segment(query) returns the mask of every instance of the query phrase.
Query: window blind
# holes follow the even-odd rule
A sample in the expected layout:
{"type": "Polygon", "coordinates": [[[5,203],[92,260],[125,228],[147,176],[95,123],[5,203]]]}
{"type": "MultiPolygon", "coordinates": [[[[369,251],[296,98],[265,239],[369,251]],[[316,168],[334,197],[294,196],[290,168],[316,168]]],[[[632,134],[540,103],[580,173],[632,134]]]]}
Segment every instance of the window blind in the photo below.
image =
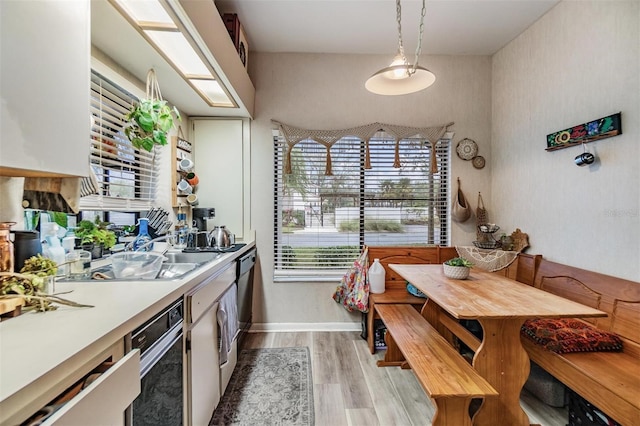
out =
{"type": "Polygon", "coordinates": [[[93,70],[91,80],[91,88],[90,111],[93,121],[90,134],[90,164],[99,186],[98,193],[80,199],[80,208],[84,210],[116,210],[141,211],[150,209],[155,199],[157,191],[159,156],[161,151],[156,148],[153,152],[141,151],[133,147],[123,131],[126,124],[124,117],[138,99],[93,70]]]}
{"type": "Polygon", "coordinates": [[[279,132],[274,137],[275,198],[274,213],[275,266],[277,277],[309,277],[334,274],[349,267],[365,245],[403,246],[449,244],[448,194],[449,190],[449,140],[443,139],[438,142],[434,153],[429,142],[418,138],[400,139],[396,150],[396,139],[384,132],[378,132],[369,141],[370,168],[365,168],[365,143],[357,137],[343,137],[331,147],[331,175],[326,175],[327,151],[325,146],[309,139],[296,143],[290,152],[291,174],[283,172],[287,146],[279,132]],[[436,155],[439,173],[430,173],[431,155],[436,155]]]}

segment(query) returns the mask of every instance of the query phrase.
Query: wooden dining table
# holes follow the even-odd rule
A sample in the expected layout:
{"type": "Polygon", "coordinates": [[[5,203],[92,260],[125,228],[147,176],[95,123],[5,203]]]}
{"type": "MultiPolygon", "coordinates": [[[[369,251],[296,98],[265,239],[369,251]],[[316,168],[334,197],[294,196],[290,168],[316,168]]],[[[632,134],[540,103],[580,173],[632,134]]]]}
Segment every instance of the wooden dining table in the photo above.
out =
{"type": "Polygon", "coordinates": [[[560,318],[564,317],[579,318],[607,316],[606,313],[499,275],[474,268],[466,280],[448,279],[443,273],[443,265],[425,264],[390,264],[389,267],[429,297],[424,310],[433,310],[422,314],[430,321],[438,321],[438,309],[445,312],[441,317],[456,320],[477,320],[482,327],[482,341],[476,348],[472,365],[500,394],[496,397],[487,398],[473,419],[473,425],[496,426],[530,425],[529,419],[520,405],[520,394],[530,370],[529,358],[520,341],[520,330],[525,320],[532,318],[560,318]]]}

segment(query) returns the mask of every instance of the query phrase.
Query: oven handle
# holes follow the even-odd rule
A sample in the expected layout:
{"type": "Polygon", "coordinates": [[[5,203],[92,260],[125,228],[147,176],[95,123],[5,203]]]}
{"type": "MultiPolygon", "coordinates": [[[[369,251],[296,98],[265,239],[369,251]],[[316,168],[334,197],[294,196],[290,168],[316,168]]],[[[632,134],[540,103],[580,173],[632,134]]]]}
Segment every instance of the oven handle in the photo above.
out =
{"type": "Polygon", "coordinates": [[[183,329],[182,331],[183,321],[179,321],[160,338],[151,348],[141,355],[140,362],[140,377],[143,378],[151,369],[170,349],[177,341],[183,337],[183,329]]]}

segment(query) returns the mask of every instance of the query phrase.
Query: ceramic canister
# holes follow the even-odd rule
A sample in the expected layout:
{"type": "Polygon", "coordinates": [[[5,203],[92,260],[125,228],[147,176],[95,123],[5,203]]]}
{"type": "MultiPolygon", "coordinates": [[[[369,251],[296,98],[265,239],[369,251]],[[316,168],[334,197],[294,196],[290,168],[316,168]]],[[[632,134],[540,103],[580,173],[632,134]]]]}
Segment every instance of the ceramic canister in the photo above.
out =
{"type": "Polygon", "coordinates": [[[42,252],[42,245],[40,239],[40,235],[38,231],[11,231],[14,236],[14,267],[15,271],[19,271],[24,265],[25,260],[42,252]]]}

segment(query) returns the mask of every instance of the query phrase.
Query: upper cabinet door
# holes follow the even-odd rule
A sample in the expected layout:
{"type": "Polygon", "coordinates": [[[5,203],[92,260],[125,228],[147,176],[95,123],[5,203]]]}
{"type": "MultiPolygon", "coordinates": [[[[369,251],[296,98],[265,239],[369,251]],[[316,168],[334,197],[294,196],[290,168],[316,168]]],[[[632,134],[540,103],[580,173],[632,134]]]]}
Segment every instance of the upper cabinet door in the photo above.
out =
{"type": "Polygon", "coordinates": [[[89,102],[90,78],[90,0],[57,1],[53,0],[31,0],[27,1],[0,1],[0,72],[1,78],[0,175],[13,176],[87,176],[89,169],[88,163],[90,126],[89,102]]]}
{"type": "Polygon", "coordinates": [[[212,225],[225,225],[230,232],[234,233],[237,239],[244,238],[245,229],[249,231],[250,197],[250,161],[248,119],[194,119],[192,135],[194,146],[194,157],[200,181],[198,187],[199,207],[215,207],[215,217],[212,225]]]}

